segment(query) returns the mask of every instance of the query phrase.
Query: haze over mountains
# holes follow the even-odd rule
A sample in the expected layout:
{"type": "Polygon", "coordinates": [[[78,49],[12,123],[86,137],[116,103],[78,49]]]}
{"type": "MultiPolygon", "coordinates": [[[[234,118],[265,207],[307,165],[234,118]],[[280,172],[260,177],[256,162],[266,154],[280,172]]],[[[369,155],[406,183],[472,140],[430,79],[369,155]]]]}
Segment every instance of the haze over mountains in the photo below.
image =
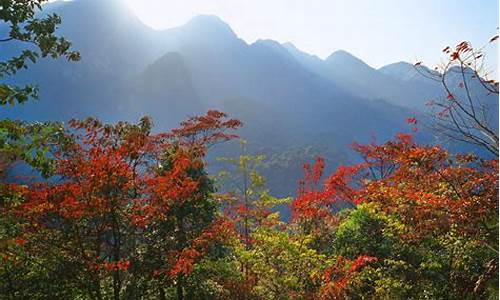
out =
{"type": "MultiPolygon", "coordinates": [[[[12,80],[37,83],[41,88],[40,101],[2,112],[13,118],[32,120],[65,120],[93,115],[108,121],[126,120],[135,121],[143,115],[151,115],[159,131],[171,128],[187,116],[202,113],[209,109],[217,109],[227,112],[243,121],[245,125],[239,134],[249,141],[251,152],[266,153],[270,158],[267,174],[280,193],[288,193],[297,181],[302,163],[319,153],[329,158],[332,166],[352,159],[347,146],[354,141],[367,142],[375,135],[380,142],[393,136],[398,132],[408,132],[410,128],[404,121],[408,117],[422,114],[426,108],[425,102],[442,94],[440,85],[421,76],[410,63],[398,62],[376,70],[345,51],[337,51],[324,60],[301,51],[290,43],[281,44],[271,40],[260,40],[250,45],[239,38],[228,25],[215,16],[198,16],[183,26],[161,31],[154,30],[144,25],[118,0],[78,0],[47,5],[46,12],[57,12],[64,22],[59,31],[73,42],[74,48],[81,51],[82,60],[77,63],[47,60],[31,67],[28,72],[22,72],[12,80]]],[[[1,56],[8,57],[20,50],[14,45],[2,51],[1,56]]],[[[425,141],[433,140],[433,136],[424,131],[419,133],[419,138],[425,141]]]]}

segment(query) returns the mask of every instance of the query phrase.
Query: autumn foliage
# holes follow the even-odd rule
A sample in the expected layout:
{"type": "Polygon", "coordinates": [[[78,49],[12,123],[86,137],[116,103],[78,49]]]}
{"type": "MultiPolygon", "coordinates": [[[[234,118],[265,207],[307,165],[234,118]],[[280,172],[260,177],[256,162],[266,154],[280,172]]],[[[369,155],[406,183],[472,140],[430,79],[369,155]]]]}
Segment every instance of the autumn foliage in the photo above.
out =
{"type": "Polygon", "coordinates": [[[325,161],[320,157],[312,164],[304,164],[304,178],[299,182],[296,199],[273,197],[258,170],[265,157],[245,155],[224,161],[234,164],[237,170],[230,178],[244,188],[217,195],[213,180],[207,175],[205,157],[209,146],[235,138],[231,131],[241,124],[216,111],[209,111],[207,115],[188,119],[178,128],[166,133],[153,134],[151,121],[145,118],[135,125],[122,122],[108,126],[95,119],[72,121],[61,142],[51,154],[55,162],[55,171],[50,179],[23,184],[3,182],[2,190],[1,276],[7,279],[0,286],[4,295],[52,295],[57,298],[121,299],[142,297],[165,299],[175,296],[179,299],[351,299],[358,297],[404,299],[427,293],[432,298],[482,298],[491,293],[498,273],[498,159],[487,160],[471,154],[452,154],[437,145],[419,145],[410,134],[400,134],[393,140],[384,143],[352,144],[359,157],[359,163],[340,167],[325,177],[325,161]],[[287,206],[292,210],[292,220],[282,220],[277,211],[287,206]]]}
{"type": "MultiPolygon", "coordinates": [[[[295,221],[301,223],[303,228],[317,236],[319,240],[333,240],[332,236],[337,236],[336,243],[342,243],[338,238],[339,232],[343,234],[343,226],[352,226],[353,219],[342,222],[342,216],[334,213],[337,204],[346,202],[359,207],[370,207],[370,211],[386,218],[390,216],[394,226],[398,225],[397,239],[406,247],[414,247],[428,243],[433,240],[448,239],[450,235],[464,243],[471,243],[489,253],[489,259],[485,259],[479,267],[491,279],[495,278],[490,271],[498,268],[497,252],[498,236],[498,160],[485,160],[473,155],[452,155],[439,146],[432,145],[426,146],[415,143],[410,135],[400,134],[395,140],[378,145],[374,143],[366,145],[354,144],[353,147],[360,155],[362,162],[352,166],[341,166],[320,184],[321,171],[323,167],[323,160],[319,158],[313,166],[305,165],[305,179],[301,184],[297,198],[292,204],[295,221]]],[[[350,281],[356,281],[344,266],[341,256],[336,265],[325,270],[325,278],[331,278],[332,271],[337,277],[336,281],[328,282],[322,289],[322,294],[325,299],[339,299],[350,298],[344,293],[351,288],[350,281]]],[[[471,278],[451,268],[448,283],[454,285],[456,289],[447,293],[454,293],[455,297],[466,298],[483,297],[484,287],[479,288],[481,275],[477,274],[471,278]]],[[[354,262],[381,262],[389,257],[381,256],[381,244],[372,249],[367,245],[357,249],[355,244],[347,246],[354,262]],[[363,248],[371,250],[363,253],[363,248]]],[[[451,253],[452,260],[464,259],[460,255],[451,253]]],[[[320,247],[332,247],[327,243],[319,243],[320,247]]],[[[376,230],[377,226],[374,222],[369,230],[376,230]]],[[[344,245],[340,244],[335,247],[342,250],[344,245]]],[[[360,294],[356,289],[351,295],[360,294]]],[[[385,235],[380,231],[375,233],[385,235]]]]}
{"type": "Polygon", "coordinates": [[[75,284],[84,284],[90,295],[101,299],[101,287],[109,278],[115,298],[128,293],[126,284],[134,284],[133,274],[138,270],[166,280],[170,278],[190,273],[196,260],[205,254],[211,245],[222,238],[227,227],[223,220],[216,220],[214,205],[209,202],[210,182],[204,171],[205,163],[203,159],[208,146],[235,137],[226,131],[240,127],[240,121],[226,119],[226,114],[210,110],[205,116],[191,118],[169,133],[151,134],[151,120],[144,118],[137,126],[121,122],[116,125],[105,125],[94,119],[70,122],[71,129],[67,134],[67,142],[53,153],[57,165],[53,180],[26,186],[13,186],[22,201],[7,201],[2,207],[3,215],[16,220],[18,233],[10,238],[17,244],[16,253],[9,251],[3,254],[4,261],[37,261],[49,258],[65,269],[50,276],[61,276],[75,284]],[[161,234],[157,234],[158,226],[166,230],[161,234]],[[188,224],[194,220],[201,224],[188,224]],[[171,237],[175,243],[167,242],[171,237]]]}
{"type": "MultiPolygon", "coordinates": [[[[208,111],[206,115],[191,117],[169,132],[154,133],[152,121],[145,117],[137,125],[121,121],[111,126],[93,118],[71,121],[66,128],[59,124],[21,126],[8,120],[3,121],[8,137],[2,145],[5,156],[0,165],[0,299],[248,299],[498,299],[498,242],[499,176],[497,132],[474,109],[466,79],[457,87],[468,91],[464,94],[452,93],[442,72],[439,77],[447,91],[445,98],[432,104],[440,108],[436,118],[452,138],[482,147],[495,157],[452,153],[439,145],[417,143],[413,136],[421,122],[415,117],[406,118],[412,134],[401,133],[384,143],[353,144],[352,148],[357,155],[356,163],[339,166],[329,175],[325,160],[319,156],[313,163],[305,163],[295,197],[275,198],[261,173],[266,157],[248,155],[243,141],[241,155],[235,158],[218,158],[229,167],[216,177],[208,174],[207,156],[210,146],[237,138],[233,133],[242,123],[218,111],[208,111]],[[15,161],[25,164],[41,174],[36,180],[21,177],[9,178],[7,168],[15,161]],[[462,123],[453,123],[455,115],[465,117],[462,123]],[[291,219],[283,218],[281,213],[290,211],[291,219]]],[[[463,76],[473,74],[485,90],[498,95],[498,82],[483,79],[473,64],[483,56],[467,42],[442,50],[450,58],[445,70],[458,65],[463,76]]]]}

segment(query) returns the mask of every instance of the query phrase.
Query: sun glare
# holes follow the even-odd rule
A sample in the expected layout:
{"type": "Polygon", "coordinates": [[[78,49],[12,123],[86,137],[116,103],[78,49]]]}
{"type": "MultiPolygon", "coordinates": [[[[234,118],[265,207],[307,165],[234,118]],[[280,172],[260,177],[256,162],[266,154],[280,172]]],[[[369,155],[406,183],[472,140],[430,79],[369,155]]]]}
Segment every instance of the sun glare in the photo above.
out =
{"type": "Polygon", "coordinates": [[[212,8],[215,7],[214,2],[221,2],[219,1],[207,1],[185,0],[181,1],[171,0],[124,0],[127,4],[144,23],[156,29],[164,29],[179,26],[185,23],[198,14],[215,14],[220,13],[212,8]]]}

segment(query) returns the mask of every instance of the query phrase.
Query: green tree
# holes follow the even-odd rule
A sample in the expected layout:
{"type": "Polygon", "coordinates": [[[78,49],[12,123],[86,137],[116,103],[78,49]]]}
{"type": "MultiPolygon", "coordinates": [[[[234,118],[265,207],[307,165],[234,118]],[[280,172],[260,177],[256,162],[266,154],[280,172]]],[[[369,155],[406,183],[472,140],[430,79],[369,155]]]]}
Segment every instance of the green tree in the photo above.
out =
{"type": "MultiPolygon", "coordinates": [[[[349,283],[348,295],[354,299],[360,298],[367,299],[478,299],[477,294],[471,289],[484,270],[484,261],[492,260],[492,254],[489,248],[477,240],[460,236],[458,227],[447,232],[424,237],[417,242],[406,239],[414,233],[415,229],[401,223],[397,214],[386,214],[378,203],[372,202],[359,205],[356,209],[345,212],[337,229],[331,255],[354,258],[359,255],[365,255],[377,257],[378,261],[366,267],[355,277],[349,283]]],[[[491,282],[485,287],[487,291],[478,298],[482,299],[488,299],[497,292],[492,288],[496,285],[491,282]]]]}
{"type": "MultiPolygon", "coordinates": [[[[61,21],[57,15],[49,15],[45,17],[39,17],[42,9],[42,4],[47,0],[37,1],[26,1],[0,0],[0,22],[4,36],[0,36],[0,47],[9,54],[9,49],[22,49],[12,57],[0,61],[0,109],[6,109],[7,105],[23,104],[31,98],[38,99],[38,90],[36,86],[30,85],[20,86],[4,83],[12,76],[16,74],[19,70],[28,68],[30,63],[36,63],[39,58],[47,57],[56,58],[63,56],[72,61],[79,61],[79,53],[69,49],[71,45],[65,38],[56,36],[55,32],[61,21]]],[[[42,123],[38,122],[30,123],[17,120],[3,119],[0,122],[0,210],[4,211],[8,207],[19,205],[23,200],[22,196],[24,187],[8,184],[7,179],[7,171],[14,161],[22,161],[40,172],[44,177],[48,177],[54,170],[55,164],[48,154],[58,145],[62,144],[64,140],[64,130],[62,124],[51,122],[42,123]]],[[[2,214],[0,221],[0,249],[3,261],[0,272],[2,276],[2,294],[13,299],[24,299],[23,294],[13,293],[3,293],[5,288],[11,291],[23,291],[24,295],[30,295],[34,298],[44,298],[48,294],[60,299],[72,299],[76,297],[74,286],[68,285],[63,279],[59,283],[59,287],[51,286],[48,279],[56,276],[63,267],[51,259],[28,261],[29,267],[25,268],[18,267],[25,256],[22,246],[25,240],[19,239],[13,242],[9,237],[17,235],[22,226],[11,214],[2,214]],[[16,255],[20,260],[12,262],[6,259],[7,255],[16,255]],[[46,269],[45,264],[51,267],[46,269]]]]}
{"type": "Polygon", "coordinates": [[[265,155],[247,155],[246,142],[241,141],[241,155],[235,158],[220,158],[219,160],[228,164],[228,169],[220,174],[229,192],[226,196],[228,201],[225,208],[226,215],[234,222],[239,238],[230,243],[230,255],[240,271],[240,276],[235,277],[234,281],[238,281],[239,291],[233,291],[233,297],[240,299],[302,299],[313,296],[317,290],[319,282],[317,281],[320,271],[325,264],[326,257],[318,253],[309,247],[312,240],[310,236],[299,234],[292,225],[280,220],[279,209],[290,202],[291,198],[279,198],[273,197],[267,187],[265,178],[258,171],[265,162],[265,155]]]}
{"type": "MultiPolygon", "coordinates": [[[[8,36],[0,37],[0,44],[13,43],[27,44],[27,48],[23,49],[20,53],[4,61],[0,61],[0,80],[4,80],[7,77],[16,74],[19,70],[28,68],[29,63],[36,63],[39,58],[49,57],[54,58],[64,57],[70,61],[77,61],[81,58],[79,52],[71,50],[71,44],[67,39],[56,35],[56,31],[61,22],[61,18],[55,14],[48,15],[44,17],[39,17],[44,4],[49,0],[29,0],[25,1],[7,0],[0,0],[0,18],[2,25],[9,26],[8,36]]],[[[19,86],[0,83],[0,105],[23,103],[32,98],[38,98],[38,88],[32,85],[19,86]]]]}
{"type": "MultiPolygon", "coordinates": [[[[30,63],[35,63],[41,58],[49,57],[55,59],[63,57],[70,61],[77,61],[81,58],[79,52],[71,50],[71,43],[63,37],[57,35],[56,31],[61,22],[61,18],[55,14],[42,16],[43,5],[49,1],[45,0],[30,0],[24,1],[0,0],[0,24],[8,29],[6,36],[0,37],[0,44],[4,50],[10,45],[15,45],[15,49],[21,48],[20,52],[11,57],[0,62],[0,106],[22,104],[29,100],[38,98],[38,88],[31,84],[21,86],[4,83],[8,78],[16,74],[19,70],[28,68],[30,63]]],[[[54,144],[59,143],[62,136],[63,126],[59,123],[54,122],[36,123],[29,123],[17,120],[3,119],[0,123],[0,162],[4,171],[12,162],[20,160],[41,171],[43,176],[48,176],[53,169],[53,162],[46,155],[54,144]]]]}

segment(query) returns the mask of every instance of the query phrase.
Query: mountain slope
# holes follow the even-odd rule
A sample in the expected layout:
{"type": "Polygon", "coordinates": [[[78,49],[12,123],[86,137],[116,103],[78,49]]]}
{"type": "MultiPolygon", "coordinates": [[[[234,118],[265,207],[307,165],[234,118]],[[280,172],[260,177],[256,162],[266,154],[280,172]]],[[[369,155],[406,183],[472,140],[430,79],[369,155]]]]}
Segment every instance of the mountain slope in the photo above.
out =
{"type": "MultiPolygon", "coordinates": [[[[45,61],[16,76],[15,81],[40,83],[41,101],[2,112],[3,116],[33,120],[82,118],[92,114],[106,121],[135,120],[144,115],[152,116],[158,130],[167,130],[190,115],[203,113],[208,109],[219,109],[241,119],[245,125],[239,134],[249,141],[249,152],[262,153],[271,158],[266,171],[279,194],[293,194],[297,180],[301,175],[301,164],[315,155],[324,155],[334,166],[357,159],[348,149],[352,141],[369,142],[375,135],[380,142],[390,138],[398,132],[410,130],[404,120],[419,113],[413,109],[422,105],[427,94],[436,92],[424,82],[417,84],[414,78],[397,75],[403,67],[392,66],[377,70],[346,52],[336,52],[325,61],[299,50],[289,43],[283,45],[271,40],[261,40],[249,45],[238,37],[226,23],[214,16],[198,16],[182,26],[162,31],[156,31],[144,25],[116,0],[77,0],[49,5],[49,10],[59,13],[64,21],[60,31],[74,42],[75,48],[81,50],[82,61],[72,64],[61,61],[45,61]],[[292,159],[284,159],[280,153],[287,153],[292,159]],[[303,150],[313,147],[316,151],[303,150]]],[[[237,155],[240,151],[232,145],[224,145],[214,155],[237,155]]],[[[433,137],[424,131],[418,133],[418,139],[429,141],[433,137]]],[[[4,54],[9,55],[19,49],[11,46],[4,54]]]]}
{"type": "Polygon", "coordinates": [[[292,43],[285,43],[284,45],[289,52],[306,68],[326,78],[335,83],[352,94],[364,98],[385,100],[396,105],[403,106],[411,109],[426,110],[425,104],[429,99],[439,96],[441,91],[439,84],[426,78],[417,72],[411,64],[407,63],[398,63],[393,65],[389,65],[378,70],[371,67],[358,58],[343,50],[339,50],[331,54],[327,59],[323,60],[315,56],[312,56],[299,50],[292,43]]]}

